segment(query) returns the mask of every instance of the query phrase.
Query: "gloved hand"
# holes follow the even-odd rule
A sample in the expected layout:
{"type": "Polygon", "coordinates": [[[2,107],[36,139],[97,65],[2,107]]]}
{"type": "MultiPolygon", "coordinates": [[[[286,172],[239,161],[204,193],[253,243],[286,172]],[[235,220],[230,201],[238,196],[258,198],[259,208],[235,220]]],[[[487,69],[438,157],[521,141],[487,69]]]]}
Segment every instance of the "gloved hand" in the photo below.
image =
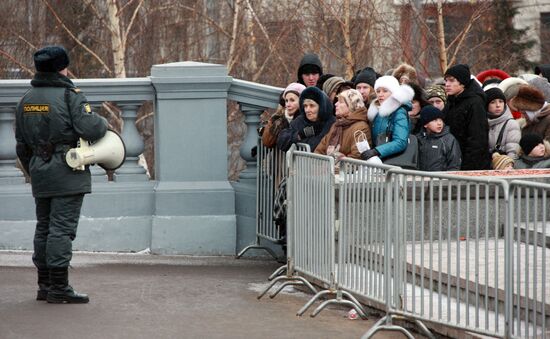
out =
{"type": "Polygon", "coordinates": [[[375,156],[379,156],[381,154],[374,148],[373,148],[361,153],[361,159],[363,160],[367,160],[375,156]]]}
{"type": "Polygon", "coordinates": [[[314,126],[308,126],[306,127],[305,127],[301,130],[298,132],[300,139],[303,139],[315,136],[316,132],[314,126]]]}

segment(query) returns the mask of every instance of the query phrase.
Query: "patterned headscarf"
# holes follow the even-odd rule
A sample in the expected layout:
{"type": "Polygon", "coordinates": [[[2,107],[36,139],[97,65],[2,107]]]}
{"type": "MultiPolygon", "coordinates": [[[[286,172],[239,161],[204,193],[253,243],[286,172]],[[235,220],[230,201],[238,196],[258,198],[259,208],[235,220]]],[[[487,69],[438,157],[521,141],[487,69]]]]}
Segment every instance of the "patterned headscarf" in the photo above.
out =
{"type": "Polygon", "coordinates": [[[362,96],[357,90],[353,89],[349,89],[342,92],[338,95],[338,100],[343,100],[346,104],[351,112],[357,111],[357,110],[361,108],[365,108],[365,107],[362,96]]]}

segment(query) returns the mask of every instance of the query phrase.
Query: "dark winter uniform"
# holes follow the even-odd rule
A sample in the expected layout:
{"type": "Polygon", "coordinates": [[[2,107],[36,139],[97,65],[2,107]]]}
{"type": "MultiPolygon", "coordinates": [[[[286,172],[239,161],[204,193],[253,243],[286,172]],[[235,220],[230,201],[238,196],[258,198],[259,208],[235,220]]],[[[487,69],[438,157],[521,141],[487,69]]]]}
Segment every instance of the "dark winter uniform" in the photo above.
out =
{"type": "Polygon", "coordinates": [[[335,120],[333,113],[333,104],[323,91],[315,87],[307,87],[302,93],[299,100],[300,108],[299,116],[292,121],[289,128],[282,130],[279,134],[277,141],[277,147],[283,151],[287,151],[293,143],[304,143],[308,144],[313,152],[323,137],[327,134],[335,120]],[[312,99],[319,105],[318,120],[314,122],[308,120],[303,108],[303,103],[306,98],[312,99]]]}
{"type": "MultiPolygon", "coordinates": [[[[23,97],[17,106],[16,115],[16,128],[17,154],[23,166],[30,175],[33,195],[35,197],[37,222],[34,240],[34,248],[33,261],[38,270],[40,290],[37,299],[45,298],[49,286],[48,271],[54,289],[54,280],[52,270],[56,276],[60,293],[65,293],[69,287],[67,283],[67,271],[72,255],[72,242],[75,237],[84,194],[91,192],[91,176],[88,167],[83,171],[75,171],[66,164],[65,154],[68,149],[75,147],[79,138],[94,141],[104,136],[107,130],[107,121],[92,112],[86,99],[67,77],[57,72],[55,68],[50,71],[40,72],[40,65],[49,70],[48,65],[39,64],[35,53],[35,61],[38,71],[31,82],[32,88],[23,97]]],[[[46,54],[51,52],[54,57],[59,56],[56,48],[46,49],[46,54]]],[[[58,302],[87,302],[87,296],[86,301],[82,299],[64,300],[58,302]]]]}
{"type": "Polygon", "coordinates": [[[450,131],[459,143],[462,155],[461,170],[482,170],[491,168],[491,160],[489,152],[488,139],[488,131],[489,129],[485,107],[485,101],[483,97],[483,92],[479,86],[475,81],[470,81],[462,93],[455,96],[448,96],[448,100],[443,111],[445,115],[445,124],[450,127],[450,131]]]}
{"type": "Polygon", "coordinates": [[[448,171],[459,170],[461,166],[461,153],[460,148],[456,139],[450,132],[448,126],[445,126],[441,132],[437,134],[428,134],[424,128],[416,135],[418,140],[419,148],[419,169],[423,171],[448,171]]]}

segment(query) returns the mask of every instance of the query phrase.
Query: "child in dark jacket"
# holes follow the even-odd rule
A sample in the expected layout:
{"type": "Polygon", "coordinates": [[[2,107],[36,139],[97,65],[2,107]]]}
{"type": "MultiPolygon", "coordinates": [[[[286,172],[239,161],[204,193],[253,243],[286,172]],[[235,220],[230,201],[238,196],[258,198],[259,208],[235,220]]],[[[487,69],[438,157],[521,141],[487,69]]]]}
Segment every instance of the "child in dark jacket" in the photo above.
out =
{"type": "Polygon", "coordinates": [[[517,169],[540,168],[550,168],[550,143],[537,134],[525,134],[520,141],[520,149],[518,153],[519,157],[515,162],[514,168],[517,169]]]}
{"type": "Polygon", "coordinates": [[[420,124],[423,126],[421,132],[416,135],[418,139],[419,147],[419,169],[423,171],[446,171],[459,170],[461,165],[461,152],[460,147],[456,139],[449,131],[449,127],[444,125],[443,118],[443,113],[438,109],[431,105],[427,105],[420,110],[420,124]]]}

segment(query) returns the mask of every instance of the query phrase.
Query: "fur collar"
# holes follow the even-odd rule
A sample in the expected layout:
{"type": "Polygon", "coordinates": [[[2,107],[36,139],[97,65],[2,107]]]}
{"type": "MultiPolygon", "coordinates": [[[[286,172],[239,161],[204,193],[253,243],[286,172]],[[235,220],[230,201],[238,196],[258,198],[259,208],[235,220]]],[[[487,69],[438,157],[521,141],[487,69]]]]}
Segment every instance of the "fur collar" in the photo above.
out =
{"type": "Polygon", "coordinates": [[[392,95],[380,105],[377,99],[369,106],[368,113],[368,117],[369,121],[373,121],[378,114],[382,117],[389,116],[401,106],[405,104],[410,104],[414,96],[414,90],[410,86],[406,85],[401,85],[399,89],[396,93],[392,93],[392,95]]]}

